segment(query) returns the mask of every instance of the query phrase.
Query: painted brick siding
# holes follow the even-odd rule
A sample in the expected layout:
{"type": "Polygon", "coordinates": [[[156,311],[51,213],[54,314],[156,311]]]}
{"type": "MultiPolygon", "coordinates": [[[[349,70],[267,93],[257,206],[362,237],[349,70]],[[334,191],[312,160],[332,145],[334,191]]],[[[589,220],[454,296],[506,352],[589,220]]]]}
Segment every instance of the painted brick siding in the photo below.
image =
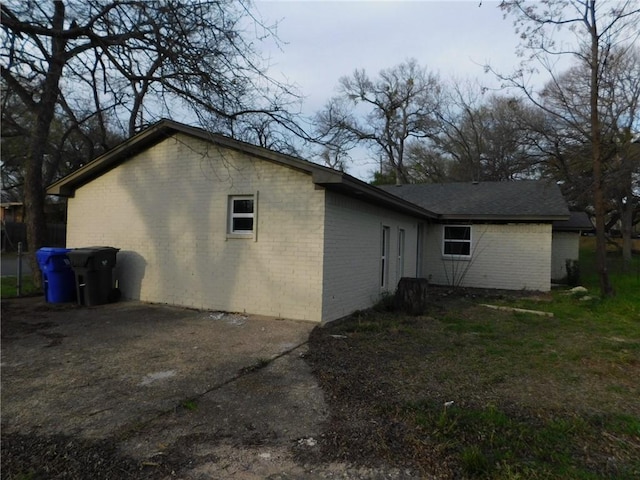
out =
{"type": "Polygon", "coordinates": [[[159,143],[77,190],[75,198],[69,199],[67,243],[71,247],[106,245],[120,248],[116,271],[120,286],[126,298],[206,309],[243,312],[317,321],[321,321],[324,190],[315,190],[309,175],[262,160],[217,147],[181,134],[159,143]],[[256,238],[231,238],[227,235],[229,195],[256,195],[256,238]]]}
{"type": "Polygon", "coordinates": [[[326,195],[326,201],[324,242],[323,321],[331,321],[345,316],[356,310],[370,307],[379,301],[383,291],[394,292],[400,277],[398,258],[398,229],[405,229],[404,276],[411,277],[416,276],[417,228],[418,220],[386,209],[376,207],[361,201],[328,191],[326,195]],[[389,284],[386,290],[381,289],[381,234],[383,225],[389,227],[390,234],[389,259],[389,284]]]}
{"type": "Polygon", "coordinates": [[[566,265],[566,259],[579,260],[579,246],[580,234],[576,232],[554,232],[552,243],[552,258],[551,279],[561,281],[567,276],[566,265]]]}
{"type": "Polygon", "coordinates": [[[423,271],[425,276],[434,284],[447,285],[458,284],[469,287],[504,289],[546,291],[550,290],[551,266],[551,224],[478,224],[472,226],[472,260],[453,260],[442,257],[443,225],[433,224],[427,227],[423,271]]]}

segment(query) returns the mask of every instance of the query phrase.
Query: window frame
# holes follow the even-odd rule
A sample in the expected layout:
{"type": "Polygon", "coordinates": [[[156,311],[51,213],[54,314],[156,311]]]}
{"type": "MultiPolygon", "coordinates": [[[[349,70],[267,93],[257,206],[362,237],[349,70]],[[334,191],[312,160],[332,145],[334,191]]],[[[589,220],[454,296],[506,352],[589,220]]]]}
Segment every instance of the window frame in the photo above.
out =
{"type": "Polygon", "coordinates": [[[389,287],[389,264],[391,251],[390,247],[391,227],[386,225],[381,225],[381,241],[380,250],[381,254],[380,259],[380,286],[381,290],[387,290],[389,287]]]}
{"type": "Polygon", "coordinates": [[[444,224],[442,230],[442,258],[453,259],[467,260],[472,257],[473,249],[473,230],[472,225],[456,224],[444,224]],[[449,243],[463,243],[469,245],[469,254],[454,254],[446,253],[446,245],[449,243]],[[461,239],[449,238],[448,240],[446,236],[447,232],[447,228],[464,228],[469,230],[469,239],[461,239]]]}
{"type": "Polygon", "coordinates": [[[256,232],[257,212],[257,194],[240,194],[238,195],[229,195],[228,199],[227,218],[227,236],[230,238],[253,238],[256,232]],[[252,200],[252,213],[242,212],[235,213],[234,208],[235,202],[242,200],[252,200]],[[251,230],[238,230],[234,229],[234,220],[242,218],[252,218],[252,226],[251,230]]]}
{"type": "Polygon", "coordinates": [[[398,228],[397,261],[397,281],[404,277],[405,271],[405,251],[406,231],[402,228],[398,228]]]}

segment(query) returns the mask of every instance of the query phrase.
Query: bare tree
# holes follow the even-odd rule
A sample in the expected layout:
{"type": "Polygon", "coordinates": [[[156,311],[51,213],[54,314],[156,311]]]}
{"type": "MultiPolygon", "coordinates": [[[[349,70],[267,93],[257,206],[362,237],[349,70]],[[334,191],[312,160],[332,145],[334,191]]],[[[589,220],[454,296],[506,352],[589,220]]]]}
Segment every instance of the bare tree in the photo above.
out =
{"type": "Polygon", "coordinates": [[[231,123],[244,115],[264,114],[284,123],[290,121],[286,109],[292,93],[286,86],[274,81],[265,74],[266,68],[255,49],[255,39],[245,38],[247,26],[253,26],[258,38],[274,35],[274,30],[253,15],[247,3],[228,0],[185,2],[174,0],[136,0],[126,1],[76,0],[44,2],[40,0],[17,0],[2,2],[2,78],[7,91],[18,97],[34,120],[23,128],[29,133],[29,146],[24,165],[24,200],[27,219],[27,233],[33,269],[36,273],[35,250],[43,245],[45,232],[43,174],[45,158],[55,150],[50,141],[51,127],[56,115],[75,128],[90,120],[102,130],[106,139],[108,117],[124,121],[123,130],[131,134],[161,116],[181,117],[191,112],[203,123],[222,118],[231,123]],[[87,109],[87,98],[92,104],[87,109]]]}
{"type": "Polygon", "coordinates": [[[438,112],[440,122],[438,134],[432,138],[433,147],[449,160],[449,178],[456,181],[500,181],[534,177],[538,174],[537,166],[538,160],[534,146],[538,135],[536,130],[542,119],[537,110],[525,104],[523,100],[517,97],[495,95],[483,96],[480,89],[470,85],[462,85],[456,82],[448,90],[445,101],[441,102],[438,112]]]}
{"type": "Polygon", "coordinates": [[[611,154],[606,171],[608,196],[614,200],[619,214],[623,244],[622,249],[624,264],[629,267],[632,260],[632,229],[634,224],[640,221],[640,144],[638,140],[640,136],[640,48],[636,48],[614,52],[603,77],[602,97],[601,104],[605,112],[604,116],[608,143],[611,154]]]}
{"type": "MultiPolygon", "coordinates": [[[[597,244],[596,254],[601,294],[606,297],[614,293],[609,277],[606,258],[605,217],[602,150],[602,129],[599,104],[602,76],[614,48],[628,49],[639,36],[640,8],[636,0],[611,1],[601,0],[547,0],[536,2],[521,0],[503,0],[500,5],[507,15],[511,15],[515,21],[516,30],[522,40],[520,53],[526,58],[522,68],[513,76],[503,78],[512,86],[518,87],[533,101],[540,105],[527,81],[528,75],[542,66],[555,79],[555,59],[561,55],[569,55],[586,66],[589,73],[589,119],[588,123],[593,180],[593,202],[595,211],[597,244]],[[573,34],[574,44],[565,42],[558,38],[562,28],[573,34]]],[[[571,112],[566,112],[562,119],[572,122],[571,112]]]]}
{"type": "MultiPolygon", "coordinates": [[[[634,141],[636,132],[640,132],[640,51],[636,48],[622,50],[614,49],[610,54],[609,61],[600,78],[599,114],[601,129],[601,151],[604,206],[607,232],[609,226],[621,221],[623,237],[623,257],[626,263],[631,262],[631,233],[639,202],[637,192],[640,163],[634,141]]],[[[553,111],[554,115],[547,116],[551,125],[547,130],[546,138],[549,170],[553,176],[562,180],[564,189],[570,199],[582,207],[591,205],[588,195],[592,193],[593,170],[590,155],[590,102],[588,94],[589,77],[586,64],[578,64],[560,75],[541,92],[541,100],[548,111],[553,111]],[[560,120],[566,116],[571,111],[571,122],[560,120]]]]}
{"type": "Polygon", "coordinates": [[[351,102],[347,99],[337,96],[330,99],[326,104],[323,110],[317,112],[313,120],[317,136],[312,142],[319,146],[319,150],[314,155],[319,162],[341,171],[346,171],[348,164],[351,160],[350,153],[358,144],[358,139],[347,126],[357,123],[352,108],[351,102]]]}
{"type": "MultiPolygon", "coordinates": [[[[436,111],[438,122],[436,133],[431,140],[431,155],[425,157],[426,162],[432,162],[440,157],[447,163],[449,180],[460,181],[478,181],[482,178],[481,165],[483,154],[481,144],[483,140],[482,126],[475,112],[479,109],[483,99],[481,90],[478,86],[468,83],[455,80],[444,89],[442,96],[444,100],[440,102],[436,111]]],[[[421,160],[416,158],[413,163],[421,160]]]]}
{"type": "MultiPolygon", "coordinates": [[[[112,132],[108,126],[114,123],[100,124],[97,117],[91,112],[87,112],[80,123],[67,122],[59,114],[54,118],[51,125],[48,144],[42,166],[42,182],[46,185],[78,168],[91,159],[109,149],[111,145],[121,142],[125,138],[122,133],[112,132]]],[[[34,119],[33,114],[13,95],[5,90],[2,100],[2,183],[3,193],[17,201],[21,201],[24,184],[24,168],[26,156],[29,149],[29,138],[34,119]]]]}
{"type": "Polygon", "coordinates": [[[451,157],[437,148],[430,142],[414,142],[407,147],[407,163],[410,177],[413,183],[443,183],[456,180],[452,175],[453,164],[454,162],[451,157]]]}
{"type": "Polygon", "coordinates": [[[371,79],[364,70],[355,70],[351,76],[342,77],[339,82],[339,95],[328,102],[324,109],[316,116],[319,133],[329,147],[342,146],[353,144],[364,144],[380,159],[381,173],[392,173],[395,177],[396,184],[407,183],[409,179],[405,158],[407,147],[412,139],[426,138],[434,128],[434,115],[440,86],[438,78],[419,65],[416,60],[412,59],[391,68],[382,70],[376,79],[371,79]],[[356,112],[365,115],[362,119],[356,112]]]}

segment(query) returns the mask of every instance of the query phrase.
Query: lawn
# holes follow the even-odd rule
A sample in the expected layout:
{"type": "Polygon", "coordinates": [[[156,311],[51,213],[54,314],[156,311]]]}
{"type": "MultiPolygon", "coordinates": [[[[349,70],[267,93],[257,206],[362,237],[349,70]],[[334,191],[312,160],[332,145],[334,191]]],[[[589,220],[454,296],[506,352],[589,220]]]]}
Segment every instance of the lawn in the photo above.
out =
{"type": "Polygon", "coordinates": [[[409,317],[386,311],[361,312],[344,321],[314,330],[310,340],[309,360],[323,388],[332,414],[320,442],[323,458],[368,464],[382,461],[441,478],[549,479],[640,478],[640,274],[635,264],[624,273],[616,253],[611,252],[611,275],[617,294],[613,299],[599,299],[591,246],[587,243],[581,257],[582,278],[591,298],[586,300],[562,291],[525,297],[474,291],[463,292],[440,288],[432,288],[433,306],[427,316],[409,317]],[[553,317],[489,310],[479,303],[503,304],[553,312],[553,317]]]}
{"type": "MultiPolygon", "coordinates": [[[[0,291],[1,299],[17,297],[17,276],[1,276],[0,291]]],[[[23,271],[21,285],[21,295],[26,296],[40,294],[41,290],[34,286],[32,275],[23,271]]],[[[4,262],[11,262],[16,260],[17,254],[15,253],[3,253],[1,261],[4,262]]],[[[26,255],[22,258],[23,265],[26,265],[27,261],[26,255]]]]}
{"type": "MultiPolygon", "coordinates": [[[[17,296],[17,277],[13,276],[8,276],[6,277],[1,277],[1,298],[11,298],[17,296]]],[[[22,276],[21,295],[34,295],[42,292],[34,285],[32,276],[29,274],[22,276]]]]}

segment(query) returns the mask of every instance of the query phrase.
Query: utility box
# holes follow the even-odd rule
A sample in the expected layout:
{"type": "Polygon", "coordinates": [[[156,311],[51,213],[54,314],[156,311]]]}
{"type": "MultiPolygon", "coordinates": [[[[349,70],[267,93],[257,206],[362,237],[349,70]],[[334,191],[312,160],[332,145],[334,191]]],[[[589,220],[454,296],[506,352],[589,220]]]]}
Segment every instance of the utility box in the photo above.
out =
{"type": "Polygon", "coordinates": [[[120,292],[114,285],[113,270],[116,264],[116,257],[119,249],[112,247],[87,247],[74,249],[68,252],[69,259],[75,274],[77,300],[80,305],[88,306],[101,305],[119,300],[120,292]]]}
{"type": "Polygon", "coordinates": [[[50,247],[43,247],[36,252],[36,256],[42,275],[42,285],[46,301],[49,303],[61,303],[72,302],[76,300],[76,283],[75,275],[68,256],[71,249],[50,247]]]}

